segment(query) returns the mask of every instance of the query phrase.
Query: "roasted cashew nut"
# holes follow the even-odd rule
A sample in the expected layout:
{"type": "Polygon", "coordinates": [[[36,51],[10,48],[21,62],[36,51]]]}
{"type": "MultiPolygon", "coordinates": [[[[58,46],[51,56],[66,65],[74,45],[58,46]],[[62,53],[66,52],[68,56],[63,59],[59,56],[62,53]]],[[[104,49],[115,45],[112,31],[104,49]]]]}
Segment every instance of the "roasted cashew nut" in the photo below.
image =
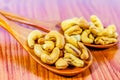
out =
{"type": "Polygon", "coordinates": [[[36,40],[40,38],[43,37],[44,34],[42,33],[38,30],[35,30],[31,32],[28,36],[28,45],[30,48],[34,48],[35,43],[35,39],[36,40]]]}
{"type": "Polygon", "coordinates": [[[104,44],[109,44],[117,42],[117,39],[115,38],[103,37],[97,37],[95,40],[95,44],[106,45],[104,44]]]}
{"type": "Polygon", "coordinates": [[[79,47],[81,50],[82,51],[80,57],[81,59],[85,60],[89,58],[88,50],[87,49],[83,44],[84,43],[78,42],[79,47]]]}
{"type": "Polygon", "coordinates": [[[103,25],[101,21],[96,15],[92,15],[90,18],[91,22],[100,30],[103,30],[104,29],[103,25]]]}
{"type": "Polygon", "coordinates": [[[82,30],[78,25],[74,25],[76,26],[73,26],[68,29],[64,32],[64,34],[71,35],[75,34],[79,34],[83,31],[82,30]]]}
{"type": "Polygon", "coordinates": [[[84,65],[84,61],[75,56],[70,53],[66,53],[64,54],[64,58],[68,63],[68,64],[78,67],[83,67],[84,65]]]}
{"type": "Polygon", "coordinates": [[[60,58],[56,61],[55,65],[57,69],[66,69],[68,66],[69,65],[66,60],[63,59],[65,58],[60,58]]]}
{"type": "Polygon", "coordinates": [[[55,47],[51,53],[47,53],[49,52],[45,53],[47,52],[43,50],[41,46],[42,45],[36,44],[34,47],[34,51],[37,56],[40,57],[42,62],[48,64],[54,64],[59,57],[60,55],[60,49],[57,47],[55,47]]]}
{"type": "Polygon", "coordinates": [[[50,31],[47,35],[46,33],[45,40],[51,40],[51,38],[55,38],[56,42],[56,47],[60,48],[61,50],[63,48],[65,43],[64,36],[58,32],[56,31],[50,31]]]}
{"type": "Polygon", "coordinates": [[[90,35],[90,30],[84,30],[81,35],[81,41],[84,43],[93,43],[94,39],[93,35],[91,33],[90,35]]]}
{"type": "Polygon", "coordinates": [[[51,52],[53,50],[54,46],[54,42],[52,41],[45,41],[45,42],[42,47],[43,47],[44,50],[48,52],[51,52]]]}
{"type": "Polygon", "coordinates": [[[78,19],[77,21],[76,18],[72,18],[74,19],[69,19],[65,20],[61,23],[61,27],[63,31],[65,31],[71,27],[75,25],[78,25],[79,23],[78,19]]]}
{"type": "Polygon", "coordinates": [[[81,51],[77,48],[71,44],[70,43],[66,43],[65,46],[65,51],[68,53],[70,53],[77,57],[79,57],[81,55],[81,51]]]}
{"type": "Polygon", "coordinates": [[[64,37],[65,35],[66,42],[67,42],[77,47],[78,47],[77,41],[78,43],[77,39],[76,39],[71,36],[69,36],[65,34],[64,37]]]}

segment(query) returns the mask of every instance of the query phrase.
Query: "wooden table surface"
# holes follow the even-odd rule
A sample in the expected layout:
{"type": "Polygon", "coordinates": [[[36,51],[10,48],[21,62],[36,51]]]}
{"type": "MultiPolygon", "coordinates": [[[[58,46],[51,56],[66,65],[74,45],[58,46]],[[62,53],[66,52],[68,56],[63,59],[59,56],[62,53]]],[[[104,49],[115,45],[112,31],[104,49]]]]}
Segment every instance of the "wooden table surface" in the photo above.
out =
{"type": "MultiPolygon", "coordinates": [[[[89,50],[92,52],[94,59],[93,64],[84,72],[73,77],[66,77],[55,74],[44,68],[40,65],[34,60],[32,58],[22,47],[8,32],[1,28],[0,29],[0,80],[120,80],[120,47],[119,42],[117,45],[110,48],[101,50],[91,49],[89,50]]],[[[70,18],[83,16],[87,19],[89,20],[90,15],[94,14],[98,16],[103,22],[105,26],[113,23],[116,25],[118,34],[120,34],[120,1],[118,0],[0,0],[0,9],[4,10],[20,15],[30,18],[31,18],[44,21],[52,21],[57,20],[57,21],[66,19],[70,18]]]]}

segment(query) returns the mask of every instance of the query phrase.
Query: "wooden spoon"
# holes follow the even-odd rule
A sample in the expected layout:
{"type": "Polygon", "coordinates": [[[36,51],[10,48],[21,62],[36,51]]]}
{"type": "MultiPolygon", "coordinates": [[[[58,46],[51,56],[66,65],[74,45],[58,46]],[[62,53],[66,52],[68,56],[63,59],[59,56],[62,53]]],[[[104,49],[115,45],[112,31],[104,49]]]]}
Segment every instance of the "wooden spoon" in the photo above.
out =
{"type": "Polygon", "coordinates": [[[34,53],[33,49],[29,48],[27,42],[27,38],[29,34],[32,30],[33,29],[27,29],[29,28],[22,27],[15,23],[11,21],[10,21],[4,17],[4,16],[0,14],[0,26],[6,30],[18,41],[29,54],[30,56],[42,66],[51,71],[57,74],[59,74],[65,76],[73,76],[82,72],[83,71],[84,71],[89,68],[92,63],[93,59],[92,55],[88,49],[89,55],[89,59],[85,61],[85,65],[83,68],[71,67],[66,68],[68,69],[60,70],[56,69],[54,65],[48,65],[41,62],[40,58],[37,57],[34,53]]]}
{"type": "MultiPolygon", "coordinates": [[[[6,11],[0,10],[0,14],[4,15],[4,16],[10,20],[16,21],[21,23],[23,23],[28,25],[30,25],[35,27],[41,29],[42,31],[49,32],[50,30],[57,29],[55,26],[57,26],[59,29],[60,25],[58,24],[58,21],[53,21],[53,22],[42,22],[43,21],[33,20],[33,19],[30,19],[12,13],[10,13],[6,11]],[[49,26],[48,28],[47,26],[49,26]],[[56,24],[57,24],[57,25],[56,24]],[[58,26],[57,25],[58,25],[58,26]],[[47,27],[47,28],[46,27],[47,27]],[[52,29],[51,29],[52,28],[52,29]]],[[[115,45],[118,43],[117,41],[116,43],[108,44],[108,45],[83,44],[88,47],[87,47],[98,48],[98,49],[104,49],[104,48],[108,48],[114,46],[115,45]]]]}

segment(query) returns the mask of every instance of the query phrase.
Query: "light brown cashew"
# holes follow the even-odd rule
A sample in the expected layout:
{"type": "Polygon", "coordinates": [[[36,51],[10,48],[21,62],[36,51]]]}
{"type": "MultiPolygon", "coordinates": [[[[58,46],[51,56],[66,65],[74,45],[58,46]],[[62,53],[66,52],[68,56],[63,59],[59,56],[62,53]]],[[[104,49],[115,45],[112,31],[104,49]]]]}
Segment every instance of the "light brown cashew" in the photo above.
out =
{"type": "Polygon", "coordinates": [[[51,40],[51,38],[54,38],[56,41],[56,47],[60,48],[61,50],[63,48],[65,43],[64,36],[58,32],[56,31],[50,31],[47,35],[46,33],[45,40],[51,40]]]}
{"type": "Polygon", "coordinates": [[[93,43],[94,38],[92,34],[90,34],[90,30],[84,30],[81,35],[81,41],[84,43],[93,43]],[[89,37],[89,35],[90,35],[90,36],[89,37]]]}
{"type": "Polygon", "coordinates": [[[48,52],[51,52],[53,50],[54,46],[54,42],[52,41],[45,41],[45,42],[42,47],[43,47],[44,50],[48,52]]]}
{"type": "Polygon", "coordinates": [[[64,37],[65,35],[66,42],[67,42],[77,47],[78,47],[77,41],[78,43],[77,39],[76,39],[71,36],[69,36],[65,34],[64,37]]]}
{"type": "Polygon", "coordinates": [[[67,61],[62,58],[60,58],[56,61],[55,65],[57,69],[66,69],[67,68],[69,64],[68,65],[67,61]]]}
{"type": "Polygon", "coordinates": [[[79,24],[79,20],[76,19],[78,18],[72,18],[74,19],[69,19],[65,20],[61,23],[61,27],[63,31],[65,31],[71,27],[75,25],[78,25],[79,24]]]}
{"type": "Polygon", "coordinates": [[[42,33],[38,30],[35,30],[31,32],[28,36],[28,40],[26,41],[28,41],[28,45],[30,48],[34,48],[35,43],[35,39],[36,40],[42,37],[43,37],[44,34],[42,33]]]}
{"type": "Polygon", "coordinates": [[[104,29],[103,25],[101,21],[96,15],[92,15],[90,18],[90,21],[91,19],[92,23],[94,23],[94,24],[99,30],[103,30],[104,29]]]}
{"type": "Polygon", "coordinates": [[[117,39],[115,38],[103,37],[97,37],[95,40],[95,44],[106,45],[104,44],[109,44],[117,42],[117,39]]]}
{"type": "Polygon", "coordinates": [[[41,45],[39,44],[35,44],[34,49],[35,54],[39,57],[40,57],[42,62],[48,64],[54,64],[59,57],[60,55],[60,49],[57,47],[55,47],[51,53],[47,53],[49,52],[43,50],[41,45]]]}
{"type": "Polygon", "coordinates": [[[83,67],[84,65],[84,61],[76,57],[70,53],[66,53],[64,54],[64,58],[68,63],[68,64],[78,67],[83,67]]]}
{"type": "Polygon", "coordinates": [[[78,42],[79,48],[81,49],[82,53],[80,56],[81,59],[85,60],[89,58],[88,50],[87,49],[83,44],[84,43],[78,42]]]}
{"type": "Polygon", "coordinates": [[[81,55],[81,51],[77,48],[71,44],[70,43],[66,43],[65,46],[65,51],[72,54],[77,57],[79,57],[81,55]]]}
{"type": "Polygon", "coordinates": [[[57,47],[55,47],[50,55],[44,54],[41,55],[41,59],[44,63],[49,64],[54,64],[58,59],[60,55],[60,49],[57,47]]]}
{"type": "Polygon", "coordinates": [[[74,25],[76,26],[73,26],[68,29],[63,33],[66,34],[70,36],[70,35],[79,34],[83,31],[82,30],[78,25],[74,25]]]}

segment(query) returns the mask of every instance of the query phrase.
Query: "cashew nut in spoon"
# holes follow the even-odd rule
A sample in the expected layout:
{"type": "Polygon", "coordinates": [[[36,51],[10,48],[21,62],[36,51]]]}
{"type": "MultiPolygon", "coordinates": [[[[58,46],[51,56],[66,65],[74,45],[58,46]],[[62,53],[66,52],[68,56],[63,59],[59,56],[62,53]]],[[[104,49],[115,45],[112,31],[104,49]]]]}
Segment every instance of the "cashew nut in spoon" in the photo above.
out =
{"type": "Polygon", "coordinates": [[[84,65],[84,61],[79,58],[75,56],[70,53],[66,53],[64,54],[64,58],[68,63],[68,64],[78,67],[83,67],[84,65]]]}
{"type": "Polygon", "coordinates": [[[91,16],[90,17],[91,22],[99,29],[102,30],[104,29],[103,25],[101,21],[96,15],[93,15],[91,16]]]}
{"type": "Polygon", "coordinates": [[[45,40],[51,40],[51,38],[55,38],[56,42],[55,46],[61,49],[63,48],[65,43],[64,36],[58,32],[56,31],[50,31],[47,35],[46,33],[45,40]]]}
{"type": "Polygon", "coordinates": [[[78,42],[79,48],[81,49],[81,53],[80,58],[84,60],[88,59],[89,57],[89,56],[87,48],[82,44],[84,43],[78,42]]]}
{"type": "Polygon", "coordinates": [[[55,47],[51,53],[47,53],[49,52],[43,50],[41,45],[39,44],[35,44],[34,49],[35,54],[39,57],[40,57],[40,58],[43,63],[50,64],[54,64],[59,57],[60,55],[60,49],[57,47],[55,47]]]}
{"type": "Polygon", "coordinates": [[[45,41],[43,45],[42,46],[42,47],[45,51],[50,52],[53,50],[54,46],[54,42],[52,41],[45,41]]]}
{"type": "Polygon", "coordinates": [[[28,45],[30,48],[34,48],[35,43],[35,39],[36,40],[44,36],[45,35],[38,30],[35,30],[31,32],[28,36],[28,45]]]}
{"type": "Polygon", "coordinates": [[[63,59],[65,58],[60,58],[56,61],[55,65],[57,69],[66,69],[69,65],[66,60],[63,59]]]}
{"type": "Polygon", "coordinates": [[[66,43],[65,46],[65,51],[72,54],[77,57],[79,57],[81,55],[81,51],[76,47],[69,43],[66,43]]]}
{"type": "Polygon", "coordinates": [[[93,35],[91,33],[90,35],[90,30],[84,30],[81,35],[81,41],[84,43],[93,43],[94,39],[93,35]]]}
{"type": "Polygon", "coordinates": [[[79,34],[83,31],[82,30],[78,25],[74,25],[76,26],[73,26],[68,29],[64,32],[64,34],[71,35],[75,34],[79,34]]]}

